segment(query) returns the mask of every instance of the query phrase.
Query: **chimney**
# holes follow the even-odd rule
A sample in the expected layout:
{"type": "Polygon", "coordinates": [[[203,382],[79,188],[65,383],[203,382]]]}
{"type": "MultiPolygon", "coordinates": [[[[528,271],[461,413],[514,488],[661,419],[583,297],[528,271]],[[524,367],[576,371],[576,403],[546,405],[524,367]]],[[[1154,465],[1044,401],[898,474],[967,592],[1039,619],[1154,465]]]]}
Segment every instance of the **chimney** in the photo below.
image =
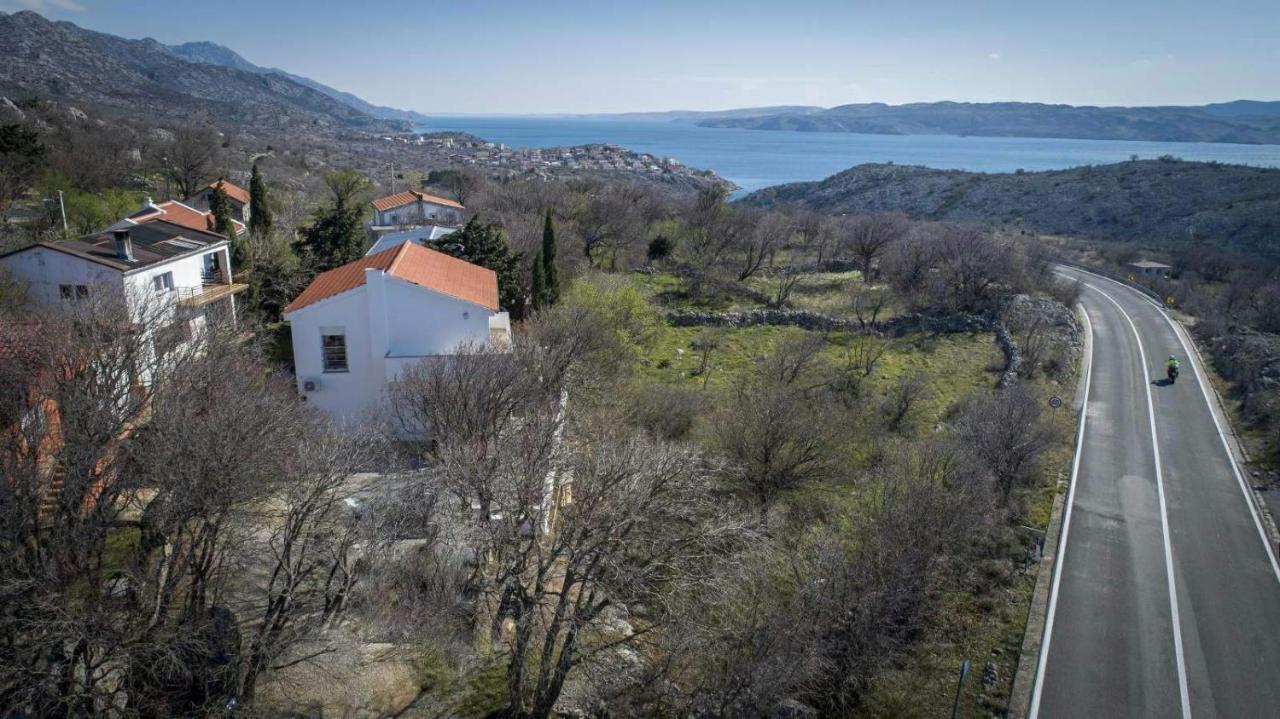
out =
{"type": "Polygon", "coordinates": [[[113,232],[117,258],[129,262],[133,262],[134,258],[132,244],[129,230],[125,229],[118,229],[113,232]]]}
{"type": "Polygon", "coordinates": [[[149,210],[158,209],[158,206],[154,202],[151,196],[146,196],[144,201],[143,210],[149,210]]]}

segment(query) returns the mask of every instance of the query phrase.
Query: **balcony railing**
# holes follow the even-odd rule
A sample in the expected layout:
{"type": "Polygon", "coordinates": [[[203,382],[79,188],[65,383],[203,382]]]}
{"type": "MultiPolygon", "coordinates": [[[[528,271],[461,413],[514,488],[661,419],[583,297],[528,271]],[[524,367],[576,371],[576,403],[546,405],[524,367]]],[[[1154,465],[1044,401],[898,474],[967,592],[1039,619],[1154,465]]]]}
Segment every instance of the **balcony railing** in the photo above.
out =
{"type": "Polygon", "coordinates": [[[179,305],[191,308],[198,307],[226,298],[243,291],[248,288],[248,284],[231,282],[231,283],[206,284],[200,287],[184,287],[176,288],[177,300],[179,305]]]}

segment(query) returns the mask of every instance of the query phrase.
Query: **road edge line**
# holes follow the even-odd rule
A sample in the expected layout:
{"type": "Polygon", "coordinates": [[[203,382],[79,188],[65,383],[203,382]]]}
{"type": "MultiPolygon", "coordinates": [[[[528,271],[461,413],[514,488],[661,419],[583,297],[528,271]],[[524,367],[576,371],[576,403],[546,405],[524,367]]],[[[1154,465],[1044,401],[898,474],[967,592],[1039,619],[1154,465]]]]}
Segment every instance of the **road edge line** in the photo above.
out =
{"type": "MultiPolygon", "coordinates": [[[[1038,717],[1039,708],[1057,604],[1058,594],[1066,551],[1075,492],[1082,453],[1093,365],[1094,341],[1092,324],[1082,303],[1078,306],[1086,328],[1087,352],[1082,354],[1085,364],[1082,396],[1079,406],[1079,420],[1076,438],[1076,445],[1066,497],[1063,502],[1062,524],[1056,540],[1044,625],[1036,660],[1034,679],[1028,709],[1025,715],[1031,719],[1038,717]]],[[[1024,645],[1028,638],[1024,632],[1024,645]]],[[[1015,695],[1011,689],[1011,698],[1015,695]]]]}
{"type": "Polygon", "coordinates": [[[1177,589],[1172,556],[1172,547],[1164,485],[1159,442],[1151,390],[1151,383],[1144,346],[1139,332],[1133,319],[1116,300],[1102,289],[1089,285],[1114,305],[1121,313],[1131,327],[1139,350],[1153,446],[1153,457],[1156,476],[1165,554],[1166,573],[1168,582],[1171,614],[1182,714],[1185,719],[1190,719],[1191,715],[1188,685],[1177,596],[1177,589]]]}

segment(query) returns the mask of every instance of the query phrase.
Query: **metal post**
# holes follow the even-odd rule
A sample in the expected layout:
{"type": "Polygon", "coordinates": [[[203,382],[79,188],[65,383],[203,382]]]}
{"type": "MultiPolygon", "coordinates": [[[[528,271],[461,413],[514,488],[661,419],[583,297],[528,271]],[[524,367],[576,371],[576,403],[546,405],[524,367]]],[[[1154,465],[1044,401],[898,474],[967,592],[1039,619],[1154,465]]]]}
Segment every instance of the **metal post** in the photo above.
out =
{"type": "Polygon", "coordinates": [[[62,227],[64,238],[68,231],[68,226],[64,201],[64,193],[62,190],[58,190],[58,197],[62,223],[62,227]]]}
{"type": "Polygon", "coordinates": [[[951,719],[955,719],[958,715],[958,710],[960,701],[963,682],[969,670],[970,662],[966,659],[963,663],[960,671],[951,715],[951,719]]]}

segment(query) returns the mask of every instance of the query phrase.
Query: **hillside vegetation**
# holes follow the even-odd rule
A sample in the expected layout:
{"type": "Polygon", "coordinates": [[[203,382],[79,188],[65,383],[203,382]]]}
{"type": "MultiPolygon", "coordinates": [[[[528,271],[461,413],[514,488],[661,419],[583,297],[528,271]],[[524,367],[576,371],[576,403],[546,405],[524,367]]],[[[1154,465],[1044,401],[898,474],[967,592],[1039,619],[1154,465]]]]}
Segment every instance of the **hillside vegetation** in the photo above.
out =
{"type": "Polygon", "coordinates": [[[1137,242],[1164,249],[1199,239],[1229,249],[1272,256],[1280,255],[1280,170],[1210,163],[1188,162],[1168,158],[1051,171],[990,174],[885,164],[862,164],[817,182],[794,183],[763,189],[745,197],[743,203],[765,207],[790,206],[832,213],[903,212],[915,219],[988,223],[1048,233],[1137,242]]]}
{"type": "Polygon", "coordinates": [[[1011,137],[1040,137],[1187,142],[1280,143],[1280,119],[1272,103],[1240,101],[1216,105],[1183,107],[1099,107],[1010,102],[1000,103],[972,103],[946,102],[893,105],[874,103],[844,105],[817,112],[790,112],[763,114],[752,117],[707,118],[698,124],[709,127],[732,127],[752,129],[881,134],[934,134],[1011,137]]]}

